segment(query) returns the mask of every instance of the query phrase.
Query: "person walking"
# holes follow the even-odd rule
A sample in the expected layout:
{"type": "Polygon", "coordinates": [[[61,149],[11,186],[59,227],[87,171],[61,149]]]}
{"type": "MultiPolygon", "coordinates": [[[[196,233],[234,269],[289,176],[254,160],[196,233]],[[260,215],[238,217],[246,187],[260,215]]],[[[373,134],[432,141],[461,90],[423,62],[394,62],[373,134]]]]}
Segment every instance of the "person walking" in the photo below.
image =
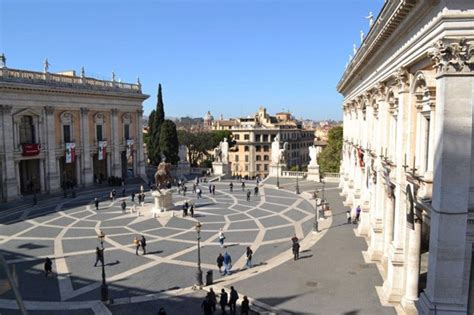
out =
{"type": "Polygon", "coordinates": [[[194,202],[191,202],[190,207],[190,213],[191,217],[194,217],[194,206],[195,208],[194,202]]]}
{"type": "Polygon", "coordinates": [[[219,237],[218,237],[221,248],[225,247],[224,246],[225,235],[224,234],[222,228],[220,228],[219,235],[219,237]]]}
{"type": "Polygon", "coordinates": [[[213,184],[212,187],[212,194],[215,195],[216,186],[213,184]]]}
{"type": "Polygon", "coordinates": [[[142,204],[141,205],[143,206],[145,202],[145,193],[143,193],[141,194],[141,198],[142,204]]]}
{"type": "Polygon", "coordinates": [[[244,296],[241,305],[241,315],[249,315],[250,308],[249,305],[249,301],[247,297],[248,296],[244,296]]]}
{"type": "Polygon", "coordinates": [[[109,196],[109,200],[112,201],[113,201],[113,195],[112,191],[110,191],[109,196]]]}
{"type": "Polygon", "coordinates": [[[202,192],[200,188],[198,186],[196,189],[197,199],[200,199],[201,198],[201,194],[202,192]]]}
{"type": "Polygon", "coordinates": [[[209,189],[209,194],[212,194],[212,186],[210,183],[208,187],[209,189]]]}
{"type": "Polygon", "coordinates": [[[138,197],[138,204],[141,205],[142,200],[142,196],[139,192],[138,197]]]}
{"type": "Polygon", "coordinates": [[[243,180],[241,184],[242,189],[243,193],[245,190],[245,183],[243,180]]]}
{"type": "Polygon", "coordinates": [[[297,238],[296,234],[291,238],[292,244],[293,245],[298,242],[298,238],[297,238]]]}
{"type": "Polygon", "coordinates": [[[196,192],[196,185],[197,184],[193,183],[193,188],[192,193],[195,194],[196,192]]]}
{"type": "Polygon", "coordinates": [[[126,189],[124,185],[122,187],[122,197],[125,197],[126,195],[126,189]]]}
{"type": "Polygon", "coordinates": [[[187,186],[183,185],[183,196],[186,196],[187,188],[187,186]]]}
{"type": "Polygon", "coordinates": [[[96,211],[99,210],[99,201],[97,197],[94,199],[94,203],[95,205],[96,211]]]}
{"type": "Polygon", "coordinates": [[[188,212],[188,203],[186,200],[183,205],[183,217],[186,217],[188,212]]]}
{"type": "Polygon", "coordinates": [[[294,244],[293,242],[293,249],[292,247],[294,258],[294,260],[298,260],[299,258],[299,254],[300,246],[299,242],[295,242],[294,244]]]}
{"type": "Polygon", "coordinates": [[[144,236],[142,234],[140,242],[140,246],[141,246],[143,251],[143,255],[146,255],[146,240],[144,236]]]}
{"type": "Polygon", "coordinates": [[[247,192],[246,197],[247,195],[247,201],[250,202],[250,198],[251,194],[250,188],[247,192]]]}
{"type": "Polygon", "coordinates": [[[247,268],[251,268],[252,266],[252,258],[253,252],[249,246],[248,246],[246,250],[246,264],[247,268]]]}
{"type": "Polygon", "coordinates": [[[133,242],[135,246],[136,250],[136,255],[138,255],[138,251],[140,247],[140,241],[138,237],[135,237],[133,242]]]}
{"type": "Polygon", "coordinates": [[[161,306],[158,312],[158,315],[167,315],[167,314],[164,308],[162,307],[161,306]]]}
{"type": "Polygon", "coordinates": [[[257,196],[259,192],[259,190],[258,186],[255,186],[254,189],[254,196],[257,196]]]}
{"type": "Polygon", "coordinates": [[[121,204],[122,213],[126,212],[126,203],[124,199],[121,204]]]}
{"type": "Polygon", "coordinates": [[[351,224],[351,215],[350,210],[347,210],[346,213],[347,220],[347,224],[351,224]]]}
{"type": "Polygon", "coordinates": [[[116,195],[116,191],[114,188],[112,191],[112,197],[113,201],[115,201],[116,195]]]}
{"type": "Polygon", "coordinates": [[[44,264],[45,277],[46,276],[47,278],[49,274],[53,275],[52,270],[52,262],[50,258],[48,257],[47,256],[44,264]]]}
{"type": "Polygon", "coordinates": [[[219,272],[222,273],[221,269],[223,265],[224,259],[223,255],[220,252],[219,254],[216,261],[217,263],[218,269],[219,267],[219,272]]]}
{"type": "Polygon", "coordinates": [[[230,270],[232,267],[232,261],[231,256],[227,253],[229,252],[225,252],[224,255],[224,262],[223,260],[224,266],[224,271],[223,275],[230,275],[230,270]]]}
{"type": "Polygon", "coordinates": [[[230,313],[232,314],[236,314],[236,304],[239,297],[237,292],[233,286],[231,286],[230,296],[229,299],[229,303],[230,313]]]}
{"type": "Polygon", "coordinates": [[[135,192],[132,192],[131,195],[131,201],[134,202],[135,198],[135,192]]]}
{"type": "Polygon", "coordinates": [[[210,288],[209,291],[209,301],[211,305],[212,313],[213,314],[216,310],[217,300],[214,290],[213,292],[213,288],[210,288]]]}
{"type": "Polygon", "coordinates": [[[226,309],[226,307],[228,303],[228,295],[223,287],[221,290],[220,301],[219,303],[221,307],[222,313],[223,315],[226,314],[227,314],[226,309]]]}
{"type": "Polygon", "coordinates": [[[354,221],[354,224],[359,223],[360,218],[361,208],[359,204],[356,209],[356,217],[354,221]]]}
{"type": "Polygon", "coordinates": [[[233,192],[233,182],[230,182],[229,186],[230,192],[233,192]]]}
{"type": "Polygon", "coordinates": [[[209,293],[207,293],[207,294],[201,305],[201,307],[203,310],[204,315],[212,315],[213,313],[212,309],[212,305],[210,301],[209,293]]]}
{"type": "Polygon", "coordinates": [[[104,263],[103,256],[103,249],[101,249],[98,247],[96,247],[96,261],[94,265],[94,267],[96,267],[98,262],[104,263]]]}

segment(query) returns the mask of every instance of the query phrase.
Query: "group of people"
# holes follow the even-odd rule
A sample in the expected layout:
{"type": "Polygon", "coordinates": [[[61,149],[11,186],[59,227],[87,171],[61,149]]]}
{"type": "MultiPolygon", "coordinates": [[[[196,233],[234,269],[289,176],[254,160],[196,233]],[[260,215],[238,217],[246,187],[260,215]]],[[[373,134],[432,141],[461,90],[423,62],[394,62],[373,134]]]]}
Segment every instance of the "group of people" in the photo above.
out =
{"type": "Polygon", "coordinates": [[[189,212],[191,217],[194,217],[194,212],[195,206],[194,202],[188,202],[188,200],[186,200],[183,205],[183,217],[184,217],[188,216],[188,210],[189,212]]]}
{"type": "MultiPolygon", "coordinates": [[[[232,260],[230,254],[226,251],[225,251],[223,256],[220,252],[216,260],[219,270],[222,274],[222,267],[224,267],[224,270],[223,275],[229,275],[232,267],[232,260]]],[[[246,249],[246,267],[251,269],[252,265],[253,252],[249,245],[246,249]]],[[[221,248],[224,248],[225,236],[223,232],[222,227],[219,232],[218,238],[221,248]]]]}
{"type": "MultiPolygon", "coordinates": [[[[143,207],[145,200],[145,193],[143,189],[143,185],[142,185],[139,193],[138,194],[138,204],[143,207]]],[[[115,201],[116,197],[116,193],[117,194],[115,189],[113,189],[113,190],[109,192],[109,200],[111,201],[115,201]]],[[[98,211],[100,207],[100,202],[98,198],[94,198],[94,203],[96,211],[98,211]]],[[[127,205],[125,200],[122,200],[121,206],[122,212],[125,212],[126,210],[127,205]]],[[[132,203],[135,205],[135,198],[137,194],[133,191],[130,193],[132,203]]],[[[123,197],[125,197],[125,193],[126,191],[124,186],[122,189],[122,193],[123,197]]]]}
{"type": "Polygon", "coordinates": [[[352,217],[350,209],[346,211],[347,220],[347,224],[351,224],[351,223],[355,224],[359,223],[360,219],[361,208],[360,205],[358,205],[355,212],[355,217],[352,217]]]}
{"type": "MultiPolygon", "coordinates": [[[[236,314],[237,306],[237,302],[239,299],[238,293],[232,285],[229,293],[227,293],[223,287],[221,290],[219,304],[221,308],[222,314],[227,314],[227,307],[229,308],[230,314],[236,314]]],[[[201,305],[202,310],[203,308],[204,315],[213,315],[216,310],[217,304],[217,298],[215,293],[211,287],[210,289],[201,305]]],[[[250,310],[249,300],[245,295],[241,304],[241,315],[248,315],[250,310]]]]}
{"type": "Polygon", "coordinates": [[[141,246],[143,254],[144,255],[146,255],[146,246],[147,246],[146,242],[146,238],[142,235],[141,234],[141,238],[135,237],[135,238],[133,242],[135,246],[136,251],[136,255],[139,255],[138,252],[141,246]]]}

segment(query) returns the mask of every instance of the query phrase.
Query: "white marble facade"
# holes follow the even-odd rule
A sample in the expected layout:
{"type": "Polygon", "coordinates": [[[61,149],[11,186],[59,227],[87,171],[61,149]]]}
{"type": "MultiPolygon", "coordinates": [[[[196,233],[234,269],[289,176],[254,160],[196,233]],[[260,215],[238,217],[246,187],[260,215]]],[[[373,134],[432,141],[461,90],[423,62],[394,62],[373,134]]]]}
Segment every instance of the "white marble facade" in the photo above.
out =
{"type": "Polygon", "coordinates": [[[345,202],[355,213],[357,206],[361,206],[361,219],[356,232],[367,240],[368,248],[364,258],[380,265],[384,282],[378,294],[386,302],[396,304],[407,313],[415,311],[421,314],[473,314],[474,297],[471,265],[474,234],[474,159],[472,155],[474,138],[472,133],[474,109],[474,2],[470,1],[387,1],[364,41],[344,73],[338,85],[338,90],[344,97],[344,141],[340,183],[345,202]],[[420,281],[427,275],[427,282],[420,281]]]}
{"type": "Polygon", "coordinates": [[[145,167],[142,132],[142,103],[149,95],[142,94],[140,83],[135,84],[98,80],[87,77],[83,73],[80,77],[73,74],[57,74],[14,69],[3,67],[0,72],[0,200],[7,201],[32,192],[47,193],[58,191],[68,182],[81,186],[90,185],[99,180],[97,176],[138,177],[145,177],[145,167]],[[100,142],[106,144],[106,153],[103,160],[99,160],[98,151],[100,142]],[[66,160],[66,148],[75,147],[73,162],[66,160]]]}

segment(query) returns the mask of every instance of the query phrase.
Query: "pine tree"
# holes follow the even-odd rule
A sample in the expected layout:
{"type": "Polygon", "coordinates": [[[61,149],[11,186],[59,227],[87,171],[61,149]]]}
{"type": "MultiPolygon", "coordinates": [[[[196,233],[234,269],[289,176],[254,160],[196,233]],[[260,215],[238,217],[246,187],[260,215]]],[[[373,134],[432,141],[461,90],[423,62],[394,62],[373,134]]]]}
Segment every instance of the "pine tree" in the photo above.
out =
{"type": "Polygon", "coordinates": [[[160,135],[159,145],[161,153],[166,157],[166,161],[173,164],[177,163],[179,159],[178,154],[179,145],[177,132],[175,123],[170,120],[164,120],[161,126],[160,135]]]}

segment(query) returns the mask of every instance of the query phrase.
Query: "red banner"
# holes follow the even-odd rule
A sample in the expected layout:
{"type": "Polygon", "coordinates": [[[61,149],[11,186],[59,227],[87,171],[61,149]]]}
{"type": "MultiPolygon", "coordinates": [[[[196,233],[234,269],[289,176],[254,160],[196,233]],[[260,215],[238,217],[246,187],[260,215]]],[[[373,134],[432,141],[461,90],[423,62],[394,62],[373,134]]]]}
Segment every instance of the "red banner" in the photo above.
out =
{"type": "Polygon", "coordinates": [[[365,167],[364,157],[364,153],[359,147],[357,150],[359,162],[359,166],[361,167],[365,167]]]}
{"type": "Polygon", "coordinates": [[[39,154],[40,152],[40,144],[23,144],[22,147],[22,155],[25,156],[34,156],[39,154]]]}

